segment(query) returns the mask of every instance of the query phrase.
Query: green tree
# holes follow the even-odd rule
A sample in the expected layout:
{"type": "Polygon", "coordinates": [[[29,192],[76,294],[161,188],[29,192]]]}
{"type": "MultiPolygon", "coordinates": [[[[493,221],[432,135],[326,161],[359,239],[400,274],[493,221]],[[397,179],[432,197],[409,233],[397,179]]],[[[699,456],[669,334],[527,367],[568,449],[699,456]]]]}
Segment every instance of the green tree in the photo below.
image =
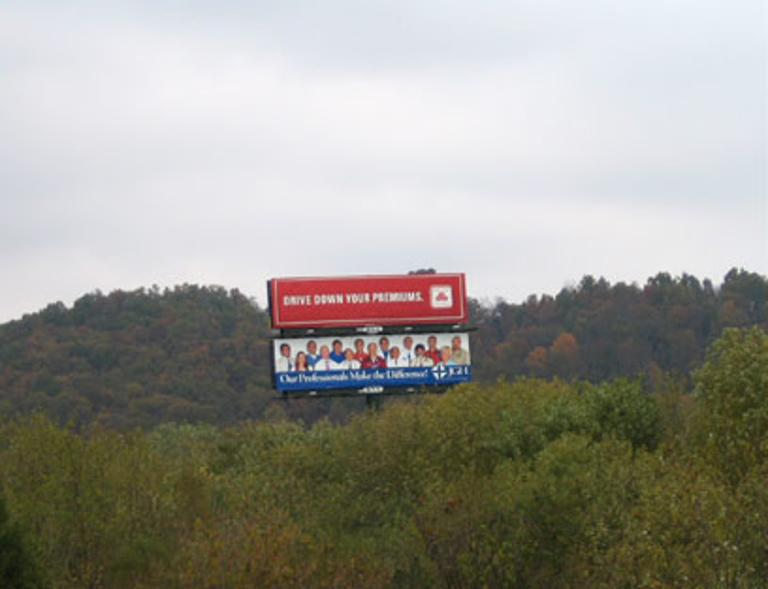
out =
{"type": "Polygon", "coordinates": [[[4,498],[0,495],[0,586],[4,589],[37,589],[42,587],[36,567],[30,554],[23,542],[19,528],[10,522],[4,498]]]}
{"type": "Polygon", "coordinates": [[[735,484],[752,468],[765,461],[768,451],[768,334],[758,327],[748,329],[728,329],[712,347],[705,364],[696,374],[697,394],[700,404],[698,428],[699,441],[707,456],[720,470],[730,483],[735,484]]]}
{"type": "Polygon", "coordinates": [[[635,448],[654,449],[659,442],[662,432],[659,409],[655,400],[648,394],[644,392],[640,382],[621,379],[596,386],[586,385],[583,397],[588,429],[597,440],[613,437],[630,441],[635,448]]]}

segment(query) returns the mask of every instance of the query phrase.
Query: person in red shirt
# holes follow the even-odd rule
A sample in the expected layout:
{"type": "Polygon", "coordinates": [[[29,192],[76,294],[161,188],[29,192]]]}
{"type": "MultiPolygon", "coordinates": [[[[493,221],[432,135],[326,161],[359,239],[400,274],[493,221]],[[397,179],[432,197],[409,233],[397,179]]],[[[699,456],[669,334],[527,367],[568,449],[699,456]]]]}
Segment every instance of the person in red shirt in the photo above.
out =
{"type": "Polygon", "coordinates": [[[437,336],[432,335],[427,338],[427,349],[424,354],[424,355],[432,360],[435,366],[440,363],[442,359],[441,351],[437,348],[437,336]]]}
{"type": "Polygon", "coordinates": [[[301,351],[296,354],[294,371],[305,372],[311,370],[309,365],[307,353],[301,351]]]}
{"type": "Polygon", "coordinates": [[[365,341],[361,338],[357,338],[354,342],[354,359],[358,361],[362,365],[368,359],[368,355],[365,351],[365,341]]]}
{"type": "Polygon", "coordinates": [[[368,346],[368,354],[366,358],[362,363],[362,369],[369,369],[386,368],[386,359],[378,354],[378,347],[376,343],[372,342],[368,346]]]}

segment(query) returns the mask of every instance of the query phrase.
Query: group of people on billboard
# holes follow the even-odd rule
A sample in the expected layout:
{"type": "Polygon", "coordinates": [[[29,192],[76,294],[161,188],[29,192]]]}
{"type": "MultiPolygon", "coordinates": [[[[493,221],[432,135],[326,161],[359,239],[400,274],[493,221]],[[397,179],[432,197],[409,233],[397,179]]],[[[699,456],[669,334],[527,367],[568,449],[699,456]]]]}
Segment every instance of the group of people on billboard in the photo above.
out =
{"type": "Polygon", "coordinates": [[[275,361],[275,372],[297,372],[416,367],[453,366],[470,365],[470,355],[462,335],[449,336],[451,344],[439,345],[438,335],[428,335],[424,343],[415,341],[414,337],[410,335],[403,336],[400,345],[394,345],[389,336],[384,335],[377,339],[357,337],[346,348],[344,341],[340,338],[318,344],[317,340],[311,339],[294,350],[289,342],[284,340],[280,342],[275,361]]]}

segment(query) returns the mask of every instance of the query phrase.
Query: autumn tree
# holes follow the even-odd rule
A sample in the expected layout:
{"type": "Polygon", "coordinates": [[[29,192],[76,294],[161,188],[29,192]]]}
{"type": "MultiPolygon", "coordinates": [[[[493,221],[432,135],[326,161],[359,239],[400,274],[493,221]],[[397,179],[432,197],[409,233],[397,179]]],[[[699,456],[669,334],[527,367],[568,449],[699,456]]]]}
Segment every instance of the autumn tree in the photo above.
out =
{"type": "Polygon", "coordinates": [[[528,355],[526,359],[526,365],[529,371],[534,375],[541,376],[545,374],[549,365],[549,357],[547,349],[542,346],[536,346],[528,355]]]}
{"type": "Polygon", "coordinates": [[[566,332],[562,332],[555,340],[549,350],[549,363],[554,373],[559,376],[577,376],[580,359],[579,357],[580,353],[579,346],[575,337],[572,333],[566,332]]]}

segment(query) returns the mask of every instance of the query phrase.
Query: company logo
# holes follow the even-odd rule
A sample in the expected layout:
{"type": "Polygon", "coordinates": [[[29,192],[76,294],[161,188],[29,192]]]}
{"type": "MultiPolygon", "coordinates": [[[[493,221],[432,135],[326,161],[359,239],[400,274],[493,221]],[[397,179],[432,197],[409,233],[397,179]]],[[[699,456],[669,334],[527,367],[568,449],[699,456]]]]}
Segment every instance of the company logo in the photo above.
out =
{"type": "Polygon", "coordinates": [[[449,308],[453,307],[453,291],[450,285],[435,285],[430,287],[430,303],[432,308],[439,309],[449,308]]]}
{"type": "Polygon", "coordinates": [[[439,364],[432,368],[433,377],[437,380],[441,380],[449,376],[449,371],[447,367],[443,364],[439,364]]]}

